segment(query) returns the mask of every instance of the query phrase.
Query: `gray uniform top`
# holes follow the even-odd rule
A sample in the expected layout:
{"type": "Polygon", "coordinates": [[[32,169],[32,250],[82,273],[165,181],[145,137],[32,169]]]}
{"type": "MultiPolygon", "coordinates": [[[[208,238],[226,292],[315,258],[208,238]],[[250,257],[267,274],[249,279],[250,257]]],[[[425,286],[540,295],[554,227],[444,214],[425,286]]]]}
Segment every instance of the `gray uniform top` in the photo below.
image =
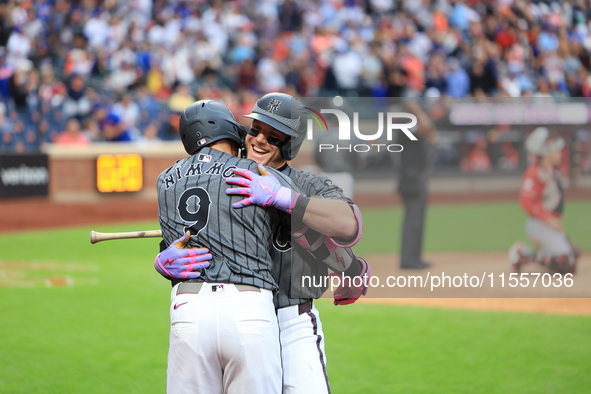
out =
{"type": "MultiPolygon", "coordinates": [[[[274,301],[277,308],[281,308],[302,303],[320,297],[326,290],[326,286],[301,287],[301,279],[303,275],[322,278],[329,274],[326,264],[313,258],[299,247],[291,247],[289,234],[290,228],[281,227],[274,240],[274,246],[271,253],[275,262],[272,273],[279,286],[279,290],[275,295],[274,301]]],[[[290,177],[293,187],[298,187],[303,191],[302,195],[342,200],[352,204],[351,200],[344,195],[342,190],[327,177],[323,177],[307,172],[302,172],[287,166],[281,172],[290,177]]],[[[320,283],[319,279],[316,283],[320,283]]]]}
{"type": "MultiPolygon", "coordinates": [[[[271,273],[273,262],[270,253],[273,237],[280,223],[281,215],[289,217],[273,208],[265,208],[253,205],[236,210],[230,205],[246,197],[226,195],[226,189],[233,186],[226,183],[226,178],[236,176],[231,170],[238,168],[248,169],[258,175],[257,164],[251,160],[241,159],[219,151],[206,147],[194,155],[179,161],[174,165],[160,174],[157,181],[160,226],[162,230],[164,243],[166,247],[190,229],[191,237],[187,248],[208,247],[212,256],[210,268],[202,270],[202,275],[196,281],[253,285],[265,289],[274,290],[278,287],[271,273]]],[[[280,181],[283,185],[291,187],[289,179],[276,171],[269,169],[280,181]]]]}

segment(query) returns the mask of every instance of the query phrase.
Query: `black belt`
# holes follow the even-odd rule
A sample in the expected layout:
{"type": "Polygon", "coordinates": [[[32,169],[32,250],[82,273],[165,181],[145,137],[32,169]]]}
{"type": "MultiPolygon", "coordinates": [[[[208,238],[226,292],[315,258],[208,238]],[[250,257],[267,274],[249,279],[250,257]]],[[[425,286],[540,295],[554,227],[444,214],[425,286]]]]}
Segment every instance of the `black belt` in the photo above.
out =
{"type": "Polygon", "coordinates": [[[313,302],[312,304],[312,300],[311,300],[298,304],[298,311],[299,315],[310,312],[312,308],[313,302]]]}
{"type": "MultiPolygon", "coordinates": [[[[202,288],[204,283],[202,282],[183,282],[179,284],[177,289],[176,294],[198,294],[202,288]]],[[[255,291],[260,292],[260,288],[255,286],[240,284],[232,284],[240,291],[255,291]]],[[[207,283],[212,285],[212,292],[215,292],[216,286],[220,286],[223,288],[224,283],[216,284],[218,283],[207,283]]]]}

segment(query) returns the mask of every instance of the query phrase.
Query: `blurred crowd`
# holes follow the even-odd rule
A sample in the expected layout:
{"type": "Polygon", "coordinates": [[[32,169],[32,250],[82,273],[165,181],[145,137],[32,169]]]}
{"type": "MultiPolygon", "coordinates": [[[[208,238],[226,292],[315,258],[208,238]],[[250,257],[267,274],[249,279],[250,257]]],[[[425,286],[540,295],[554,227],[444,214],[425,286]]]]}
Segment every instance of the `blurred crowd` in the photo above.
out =
{"type": "Polygon", "coordinates": [[[178,113],[192,101],[204,98],[222,100],[238,117],[250,111],[257,97],[269,91],[282,91],[299,96],[326,96],[330,95],[396,97],[416,96],[483,97],[490,96],[591,97],[591,2],[587,0],[542,1],[528,0],[473,1],[467,0],[247,0],[227,1],[133,0],[10,0],[0,3],[0,151],[36,151],[42,143],[88,143],[94,141],[138,141],[178,139],[178,113]]]}

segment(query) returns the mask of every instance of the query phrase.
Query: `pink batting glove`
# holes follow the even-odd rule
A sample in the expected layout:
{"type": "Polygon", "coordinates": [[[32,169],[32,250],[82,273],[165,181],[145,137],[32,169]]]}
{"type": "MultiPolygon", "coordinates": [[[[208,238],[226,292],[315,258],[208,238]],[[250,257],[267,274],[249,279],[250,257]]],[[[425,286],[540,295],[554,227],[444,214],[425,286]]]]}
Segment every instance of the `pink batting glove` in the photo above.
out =
{"type": "Polygon", "coordinates": [[[275,176],[269,173],[259,164],[258,168],[261,175],[258,175],[247,169],[237,169],[233,170],[234,173],[243,177],[243,178],[236,177],[228,178],[226,184],[241,186],[238,188],[231,188],[226,190],[227,195],[246,195],[248,197],[231,205],[235,208],[241,208],[250,205],[256,205],[265,207],[272,206],[289,214],[291,214],[296,202],[300,195],[287,187],[282,186],[275,176]]]}
{"type": "Polygon", "coordinates": [[[200,270],[209,267],[212,256],[207,248],[196,248],[184,249],[190,239],[190,232],[188,232],[180,238],[176,240],[166,249],[157,255],[154,261],[154,268],[163,276],[169,279],[175,278],[178,279],[196,279],[201,275],[200,270]]]}

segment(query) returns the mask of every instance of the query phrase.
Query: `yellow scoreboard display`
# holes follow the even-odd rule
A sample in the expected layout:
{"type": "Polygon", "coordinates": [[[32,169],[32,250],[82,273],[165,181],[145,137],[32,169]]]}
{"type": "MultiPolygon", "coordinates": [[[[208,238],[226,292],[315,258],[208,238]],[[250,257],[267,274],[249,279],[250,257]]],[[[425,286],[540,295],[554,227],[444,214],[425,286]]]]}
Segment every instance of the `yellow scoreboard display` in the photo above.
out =
{"type": "Polygon", "coordinates": [[[103,154],[97,157],[97,187],[98,191],[103,193],[120,192],[135,192],[141,190],[143,186],[143,176],[142,157],[138,154],[103,154]]]}

